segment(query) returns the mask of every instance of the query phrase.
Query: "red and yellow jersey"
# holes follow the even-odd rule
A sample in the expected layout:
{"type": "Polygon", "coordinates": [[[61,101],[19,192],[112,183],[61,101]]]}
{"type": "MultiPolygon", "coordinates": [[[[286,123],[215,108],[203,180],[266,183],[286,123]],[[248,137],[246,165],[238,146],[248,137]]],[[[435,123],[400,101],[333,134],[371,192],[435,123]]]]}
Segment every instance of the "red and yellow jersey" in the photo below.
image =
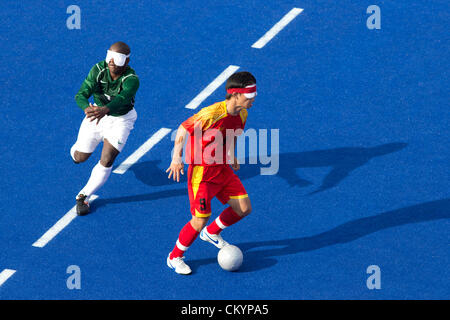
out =
{"type": "Polygon", "coordinates": [[[234,137],[242,133],[245,126],[248,113],[246,109],[241,110],[239,114],[234,116],[227,113],[226,105],[226,101],[222,101],[202,109],[197,113],[182,123],[182,126],[188,131],[189,135],[186,150],[186,162],[189,164],[203,165],[204,166],[230,164],[228,152],[234,152],[234,137]]]}

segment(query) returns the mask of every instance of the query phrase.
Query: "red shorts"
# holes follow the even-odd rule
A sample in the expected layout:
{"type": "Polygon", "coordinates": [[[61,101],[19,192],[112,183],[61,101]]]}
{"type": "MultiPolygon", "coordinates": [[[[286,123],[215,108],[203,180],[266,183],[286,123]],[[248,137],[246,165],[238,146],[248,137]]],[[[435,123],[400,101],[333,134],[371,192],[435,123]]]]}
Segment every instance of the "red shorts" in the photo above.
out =
{"type": "Polygon", "coordinates": [[[188,189],[190,204],[191,214],[197,217],[209,217],[211,214],[211,200],[215,197],[224,204],[228,202],[231,199],[236,199],[247,198],[248,195],[238,176],[233,171],[229,165],[208,166],[194,165],[189,165],[188,172],[188,189]]]}

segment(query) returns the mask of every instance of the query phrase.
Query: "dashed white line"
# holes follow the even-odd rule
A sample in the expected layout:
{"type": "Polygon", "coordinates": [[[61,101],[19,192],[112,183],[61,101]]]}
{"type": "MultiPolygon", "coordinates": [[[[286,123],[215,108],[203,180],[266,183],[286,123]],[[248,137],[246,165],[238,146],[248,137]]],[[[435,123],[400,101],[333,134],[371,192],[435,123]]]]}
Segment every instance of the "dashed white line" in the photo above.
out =
{"type": "Polygon", "coordinates": [[[8,269],[4,269],[0,274],[0,286],[2,286],[16,271],[17,270],[8,269]]]}
{"type": "MultiPolygon", "coordinates": [[[[68,225],[77,217],[76,210],[76,206],[75,206],[70,210],[60,219],[43,235],[36,242],[32,244],[32,246],[41,248],[45,246],[49,242],[60,232],[68,225]]],[[[92,202],[99,197],[96,195],[92,195],[89,200],[91,204],[92,202]]]]}
{"type": "Polygon", "coordinates": [[[185,107],[189,109],[195,109],[208,97],[221,85],[237,70],[241,67],[233,65],[232,65],[230,65],[218,76],[204,89],[188,104],[185,107]]]}
{"type": "Polygon", "coordinates": [[[132,154],[119,165],[113,172],[117,174],[123,174],[134,164],[143,156],[155,145],[169,133],[173,130],[166,128],[161,128],[154,134],[142,145],[132,154]]]}
{"type": "Polygon", "coordinates": [[[288,12],[280,21],[273,26],[270,30],[251,46],[253,48],[261,49],[262,48],[274,37],[288,24],[299,14],[304,10],[300,8],[294,8],[288,12]]]}

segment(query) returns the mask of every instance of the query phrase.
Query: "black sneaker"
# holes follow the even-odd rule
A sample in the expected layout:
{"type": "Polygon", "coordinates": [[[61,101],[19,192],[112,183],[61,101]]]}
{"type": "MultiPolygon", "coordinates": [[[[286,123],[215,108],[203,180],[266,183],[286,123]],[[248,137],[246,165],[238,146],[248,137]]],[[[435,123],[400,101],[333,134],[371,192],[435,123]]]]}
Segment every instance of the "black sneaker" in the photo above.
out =
{"type": "Polygon", "coordinates": [[[87,200],[86,202],[86,196],[82,194],[81,194],[77,196],[76,203],[76,212],[78,216],[82,216],[87,214],[88,212],[89,214],[89,204],[87,200]]]}

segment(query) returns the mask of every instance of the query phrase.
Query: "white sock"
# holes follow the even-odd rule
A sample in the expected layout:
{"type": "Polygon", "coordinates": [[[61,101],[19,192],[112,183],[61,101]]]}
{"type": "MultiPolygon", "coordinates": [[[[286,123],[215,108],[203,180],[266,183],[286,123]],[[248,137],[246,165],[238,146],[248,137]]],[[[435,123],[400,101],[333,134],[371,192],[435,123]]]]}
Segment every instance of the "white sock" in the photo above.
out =
{"type": "Polygon", "coordinates": [[[108,179],[112,170],[112,166],[110,167],[105,167],[99,162],[93,169],[91,173],[91,175],[87,183],[83,189],[79,192],[79,194],[83,194],[87,196],[88,198],[104,185],[104,184],[108,179]]]}

